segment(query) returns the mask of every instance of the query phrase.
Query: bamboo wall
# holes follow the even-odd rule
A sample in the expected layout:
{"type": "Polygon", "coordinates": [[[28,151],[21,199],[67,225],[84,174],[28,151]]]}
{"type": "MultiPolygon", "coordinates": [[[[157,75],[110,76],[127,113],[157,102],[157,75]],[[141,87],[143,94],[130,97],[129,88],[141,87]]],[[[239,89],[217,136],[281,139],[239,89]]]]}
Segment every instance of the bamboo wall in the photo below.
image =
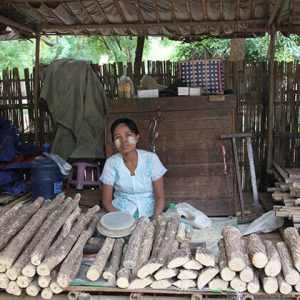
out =
{"type": "MultiPolygon", "coordinates": [[[[259,187],[263,187],[266,169],[267,98],[268,88],[268,71],[267,64],[260,63],[232,62],[224,61],[224,72],[225,88],[233,90],[236,95],[237,105],[236,115],[237,121],[237,132],[253,132],[253,149],[259,187]]],[[[287,64],[277,64],[275,68],[276,84],[274,111],[274,159],[281,165],[287,167],[300,167],[299,130],[299,96],[297,88],[300,79],[300,66],[293,63],[287,64]]],[[[32,73],[26,68],[23,72],[14,67],[13,71],[3,70],[0,76],[0,115],[12,120],[23,134],[25,140],[29,142],[35,142],[40,145],[46,142],[51,142],[55,130],[53,122],[41,103],[39,103],[38,122],[38,141],[34,141],[33,102],[33,88],[32,73]]],[[[158,62],[147,61],[139,65],[127,64],[127,73],[137,85],[143,74],[151,74],[160,84],[169,85],[177,79],[177,64],[168,61],[158,62]]],[[[122,62],[100,66],[93,66],[103,83],[108,96],[112,98],[117,97],[117,81],[124,71],[122,62]]],[[[243,185],[246,190],[250,189],[250,183],[245,141],[238,140],[239,157],[242,170],[243,185]]]]}

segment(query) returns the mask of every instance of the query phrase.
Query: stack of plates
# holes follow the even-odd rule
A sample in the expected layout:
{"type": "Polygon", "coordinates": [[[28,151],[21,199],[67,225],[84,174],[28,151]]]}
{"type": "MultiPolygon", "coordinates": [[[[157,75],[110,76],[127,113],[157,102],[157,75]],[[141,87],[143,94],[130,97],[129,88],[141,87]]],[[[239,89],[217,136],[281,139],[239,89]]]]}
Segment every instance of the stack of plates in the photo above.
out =
{"type": "Polygon", "coordinates": [[[127,236],[131,234],[135,226],[135,220],[129,213],[125,212],[111,212],[102,216],[97,226],[97,229],[99,233],[105,236],[115,238],[123,237],[127,236]]]}

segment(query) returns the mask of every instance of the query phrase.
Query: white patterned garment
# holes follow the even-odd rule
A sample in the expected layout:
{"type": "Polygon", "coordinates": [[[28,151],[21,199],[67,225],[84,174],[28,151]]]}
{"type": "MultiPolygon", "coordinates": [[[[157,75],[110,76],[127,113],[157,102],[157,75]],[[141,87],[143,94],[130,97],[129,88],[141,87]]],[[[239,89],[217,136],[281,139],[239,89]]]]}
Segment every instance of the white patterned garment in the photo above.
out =
{"type": "Polygon", "coordinates": [[[120,153],[115,154],[106,160],[103,171],[99,179],[105,184],[114,186],[114,198],[112,203],[114,207],[120,211],[126,211],[137,218],[144,216],[151,217],[154,213],[155,200],[152,182],[158,180],[165,174],[167,170],[163,165],[156,154],[148,151],[137,149],[138,157],[138,163],[135,171],[135,175],[131,176],[129,169],[126,166],[120,153]]]}

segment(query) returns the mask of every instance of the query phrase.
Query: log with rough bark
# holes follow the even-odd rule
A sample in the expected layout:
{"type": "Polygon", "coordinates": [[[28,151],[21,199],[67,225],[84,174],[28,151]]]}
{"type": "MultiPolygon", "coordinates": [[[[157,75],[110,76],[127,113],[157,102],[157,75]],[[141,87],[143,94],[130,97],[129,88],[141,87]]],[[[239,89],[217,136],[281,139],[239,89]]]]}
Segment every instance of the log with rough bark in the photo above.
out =
{"type": "Polygon", "coordinates": [[[12,220],[5,226],[1,227],[0,232],[0,250],[4,248],[12,237],[23,228],[28,221],[42,205],[44,201],[44,198],[40,197],[30,204],[25,206],[25,211],[22,211],[22,214],[12,220]]]}
{"type": "Polygon", "coordinates": [[[111,257],[110,263],[108,267],[103,273],[103,278],[107,280],[111,283],[117,282],[116,281],[116,275],[120,267],[120,263],[121,261],[124,244],[124,240],[123,238],[119,238],[115,240],[115,241],[111,257]]]}
{"type": "Polygon", "coordinates": [[[0,228],[4,226],[13,219],[15,218],[18,213],[20,209],[24,204],[25,203],[21,202],[15,205],[5,213],[2,213],[0,219],[0,228]]]}
{"type": "Polygon", "coordinates": [[[98,253],[101,248],[102,247],[105,240],[105,238],[97,238],[93,237],[89,239],[87,243],[84,247],[83,252],[85,254],[91,254],[98,253]]]}
{"type": "Polygon", "coordinates": [[[32,195],[31,193],[27,193],[22,196],[17,198],[13,201],[9,203],[4,206],[2,206],[0,212],[1,216],[2,216],[17,204],[22,202],[24,204],[32,201],[31,197],[32,195]]]}
{"type": "Polygon", "coordinates": [[[32,217],[23,228],[16,236],[12,238],[8,245],[2,250],[0,257],[0,264],[3,265],[8,269],[12,266],[16,259],[19,255],[28,242],[32,239],[46,218],[49,212],[49,208],[51,208],[50,201],[42,206],[32,217]]]}
{"type": "Polygon", "coordinates": [[[38,274],[46,276],[50,274],[51,270],[55,268],[58,264],[62,262],[68,254],[75,243],[78,237],[90,222],[91,220],[100,209],[99,205],[95,205],[95,206],[89,209],[85,215],[81,214],[76,223],[72,228],[70,232],[66,238],[53,253],[52,255],[46,257],[44,261],[38,266],[37,270],[38,274]]]}
{"type": "Polygon", "coordinates": [[[183,267],[188,270],[198,270],[198,271],[203,268],[203,266],[200,262],[193,258],[192,258],[184,264],[183,267]]]}
{"type": "Polygon", "coordinates": [[[206,268],[204,270],[204,268],[199,271],[199,275],[197,281],[197,285],[198,289],[201,289],[205,287],[219,272],[219,268],[217,267],[208,267],[206,268]]]}
{"type": "Polygon", "coordinates": [[[154,280],[152,276],[149,276],[145,278],[137,278],[130,282],[128,289],[142,289],[148,286],[154,282],[154,280]]]}
{"type": "Polygon", "coordinates": [[[280,272],[277,276],[278,285],[279,291],[280,293],[286,295],[292,292],[292,286],[285,281],[282,274],[280,272]]]}
{"type": "Polygon", "coordinates": [[[5,273],[0,273],[0,289],[6,289],[8,287],[9,279],[5,273]]]}
{"type": "Polygon", "coordinates": [[[162,279],[160,280],[154,281],[150,286],[151,288],[156,289],[168,289],[174,282],[174,280],[170,279],[162,279]]]}
{"type": "Polygon", "coordinates": [[[260,288],[259,276],[258,271],[255,271],[254,274],[252,281],[247,284],[247,291],[252,294],[255,294],[259,292],[260,288]]]}
{"type": "Polygon", "coordinates": [[[88,279],[92,281],[96,281],[101,275],[112,250],[115,240],[114,238],[109,238],[108,236],[105,241],[103,246],[98,253],[95,259],[95,260],[89,269],[86,275],[88,279]]]}
{"type": "Polygon", "coordinates": [[[215,265],[215,258],[212,252],[209,250],[203,247],[197,247],[195,257],[196,260],[200,262],[203,266],[212,267],[216,266],[215,265]]]}
{"type": "MultiPolygon", "coordinates": [[[[50,285],[49,286],[51,290],[54,294],[58,294],[62,293],[64,289],[60,287],[58,283],[57,282],[57,277],[58,273],[56,273],[58,272],[54,273],[51,279],[50,285]]],[[[53,270],[52,272],[54,272],[53,270]]]]}
{"type": "Polygon", "coordinates": [[[241,280],[247,283],[252,281],[252,280],[254,276],[254,271],[248,255],[246,247],[246,244],[244,240],[242,240],[242,245],[244,254],[244,258],[245,262],[246,265],[244,269],[240,271],[239,276],[241,280]]]}
{"type": "Polygon", "coordinates": [[[21,276],[18,276],[17,281],[16,280],[17,285],[21,288],[27,288],[30,284],[32,281],[34,279],[23,275],[19,275],[21,276]]]}
{"type": "Polygon", "coordinates": [[[289,250],[292,257],[295,268],[300,272],[300,237],[298,231],[299,230],[294,227],[287,227],[283,232],[283,234],[284,240],[289,250]]]}
{"type": "Polygon", "coordinates": [[[177,269],[173,269],[167,268],[166,267],[157,271],[154,275],[155,280],[159,281],[160,280],[165,279],[169,279],[178,275],[179,270],[176,268],[177,269]]]}
{"type": "Polygon", "coordinates": [[[33,297],[36,297],[41,289],[39,285],[38,286],[37,278],[35,278],[26,289],[26,294],[33,297]]]}
{"type": "Polygon", "coordinates": [[[52,298],[53,297],[53,293],[50,288],[47,287],[47,288],[42,289],[41,294],[41,298],[43,299],[47,299],[47,300],[52,298]]]}
{"type": "Polygon", "coordinates": [[[246,283],[243,281],[237,276],[231,280],[230,283],[230,287],[238,292],[242,292],[246,291],[247,287],[247,283],[246,283]]]}
{"type": "Polygon", "coordinates": [[[232,271],[240,271],[245,268],[244,254],[243,254],[241,242],[241,236],[239,231],[237,228],[230,226],[225,226],[222,231],[222,236],[223,234],[225,248],[228,261],[228,265],[232,271]]]}
{"type": "Polygon", "coordinates": [[[78,266],[78,259],[81,263],[81,258],[83,254],[83,249],[85,244],[88,240],[93,234],[95,230],[100,218],[100,214],[96,214],[89,225],[88,229],[83,231],[82,232],[79,237],[72,249],[62,264],[59,271],[57,278],[57,282],[62,288],[66,288],[76,276],[80,267],[80,263],[78,266]]]}
{"type": "Polygon", "coordinates": [[[20,296],[22,291],[22,289],[17,285],[16,281],[10,281],[7,288],[6,287],[6,292],[9,294],[17,296],[20,296]]]}
{"type": "Polygon", "coordinates": [[[168,220],[164,217],[160,215],[156,221],[155,229],[155,233],[154,240],[153,249],[151,255],[150,260],[155,260],[157,256],[158,252],[159,253],[162,242],[163,241],[167,226],[168,222],[168,220]]]}
{"type": "Polygon", "coordinates": [[[161,264],[164,265],[167,261],[169,257],[171,248],[176,235],[179,224],[180,217],[178,216],[172,216],[167,226],[166,232],[159,251],[157,255],[156,262],[161,264]]]}
{"type": "Polygon", "coordinates": [[[226,290],[228,287],[229,282],[224,280],[219,276],[217,276],[211,280],[208,285],[209,289],[216,290],[226,290]]]}
{"type": "Polygon", "coordinates": [[[274,277],[278,275],[281,271],[281,263],[280,259],[279,254],[276,248],[271,241],[265,239],[264,244],[266,248],[266,251],[268,259],[268,261],[264,268],[264,271],[266,275],[270,277],[274,277]]]}
{"type": "Polygon", "coordinates": [[[38,284],[41,288],[45,288],[49,286],[51,281],[52,271],[50,276],[38,276],[38,284]]]}
{"type": "MultiPolygon", "coordinates": [[[[7,275],[10,280],[16,280],[16,278],[21,274],[23,267],[24,269],[28,263],[31,267],[30,258],[31,254],[39,242],[43,237],[45,233],[52,224],[58,217],[63,211],[66,206],[68,202],[66,201],[65,200],[62,204],[59,199],[63,202],[64,197],[59,197],[61,198],[54,198],[57,200],[53,203],[57,204],[57,210],[53,211],[52,212],[47,218],[33,238],[27,246],[23,253],[19,256],[17,260],[10,269],[7,270],[7,275]]],[[[51,207],[51,211],[52,210],[56,208],[54,204],[52,205],[55,207],[51,207]]],[[[25,270],[25,274],[22,275],[26,275],[26,268],[25,270]]]]}
{"type": "Polygon", "coordinates": [[[143,265],[149,259],[153,244],[155,231],[155,227],[154,227],[153,223],[150,223],[147,228],[143,240],[141,244],[137,261],[135,268],[132,270],[131,279],[132,281],[136,276],[138,271],[143,265]]]}
{"type": "Polygon", "coordinates": [[[123,261],[125,257],[125,254],[127,250],[128,245],[126,244],[123,249],[123,253],[122,257],[120,270],[117,273],[117,279],[116,283],[119,288],[128,288],[129,284],[130,270],[125,268],[126,267],[122,267],[123,265],[123,261]]]}
{"type": "Polygon", "coordinates": [[[285,242],[281,241],[276,243],[276,247],[278,251],[280,257],[282,270],[283,275],[286,282],[292,285],[297,285],[300,281],[300,277],[299,273],[294,267],[293,263],[292,258],[286,245],[285,242]]]}
{"type": "Polygon", "coordinates": [[[278,290],[278,282],[276,277],[269,277],[264,275],[266,274],[261,273],[261,279],[263,290],[268,294],[273,294],[277,292],[278,290]]]}
{"type": "Polygon", "coordinates": [[[228,265],[228,261],[225,247],[223,238],[218,241],[219,254],[218,263],[221,278],[226,281],[230,281],[236,276],[236,272],[231,269],[228,265]]]}
{"type": "Polygon", "coordinates": [[[63,224],[78,204],[80,197],[77,197],[77,198],[73,200],[69,200],[70,202],[66,209],[65,209],[56,221],[57,222],[53,223],[51,227],[50,226],[44,235],[44,236],[33,251],[31,255],[31,263],[36,266],[38,266],[41,262],[45,255],[51,243],[63,224]]]}
{"type": "Polygon", "coordinates": [[[258,234],[251,234],[248,238],[247,246],[249,257],[253,265],[257,268],[264,268],[268,261],[268,257],[267,255],[265,246],[258,234]]]}
{"type": "Polygon", "coordinates": [[[181,243],[181,242],[185,240],[186,234],[186,224],[184,223],[180,223],[178,227],[178,228],[176,236],[176,240],[181,243]]]}
{"type": "Polygon", "coordinates": [[[182,269],[177,276],[177,278],[181,280],[188,279],[196,279],[198,275],[198,272],[194,270],[186,270],[182,269]]]}
{"type": "Polygon", "coordinates": [[[167,263],[168,268],[176,268],[182,266],[186,263],[191,259],[190,246],[190,241],[187,239],[186,239],[180,244],[180,248],[171,256],[170,257],[168,264],[167,263]]]}
{"type": "Polygon", "coordinates": [[[22,270],[22,274],[29,277],[34,277],[37,272],[36,271],[36,266],[35,266],[29,262],[22,270]]]}
{"type": "Polygon", "coordinates": [[[178,280],[172,283],[174,284],[171,285],[175,286],[180,289],[185,290],[187,289],[196,287],[196,284],[195,280],[191,280],[189,279],[187,280],[178,280]]]}
{"type": "Polygon", "coordinates": [[[59,235],[54,242],[50,247],[47,252],[47,255],[51,255],[60,244],[66,237],[69,233],[75,221],[76,221],[80,214],[81,210],[78,204],[73,211],[66,220],[62,227],[61,231],[59,235]]]}
{"type": "Polygon", "coordinates": [[[128,248],[126,252],[123,264],[124,267],[131,270],[135,268],[137,264],[140,248],[145,234],[150,221],[148,217],[142,216],[137,222],[136,226],[131,235],[128,244],[128,248]]]}

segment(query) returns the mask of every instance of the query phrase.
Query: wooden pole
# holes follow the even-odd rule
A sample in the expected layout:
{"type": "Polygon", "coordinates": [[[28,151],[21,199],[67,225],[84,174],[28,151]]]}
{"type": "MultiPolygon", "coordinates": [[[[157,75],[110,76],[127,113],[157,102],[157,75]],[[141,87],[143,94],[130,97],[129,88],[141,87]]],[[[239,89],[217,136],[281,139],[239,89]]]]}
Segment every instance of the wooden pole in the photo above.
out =
{"type": "Polygon", "coordinates": [[[37,26],[36,35],[36,41],[35,58],[35,62],[34,81],[34,128],[35,140],[35,144],[39,146],[40,142],[38,139],[38,107],[39,87],[39,76],[40,56],[40,35],[39,26],[37,26]]]}
{"type": "Polygon", "coordinates": [[[275,75],[274,70],[275,66],[274,63],[275,49],[275,45],[276,31],[274,30],[273,29],[270,35],[269,54],[269,93],[268,102],[267,125],[267,171],[269,174],[271,169],[273,158],[273,130],[274,108],[274,91],[275,75]]]}

